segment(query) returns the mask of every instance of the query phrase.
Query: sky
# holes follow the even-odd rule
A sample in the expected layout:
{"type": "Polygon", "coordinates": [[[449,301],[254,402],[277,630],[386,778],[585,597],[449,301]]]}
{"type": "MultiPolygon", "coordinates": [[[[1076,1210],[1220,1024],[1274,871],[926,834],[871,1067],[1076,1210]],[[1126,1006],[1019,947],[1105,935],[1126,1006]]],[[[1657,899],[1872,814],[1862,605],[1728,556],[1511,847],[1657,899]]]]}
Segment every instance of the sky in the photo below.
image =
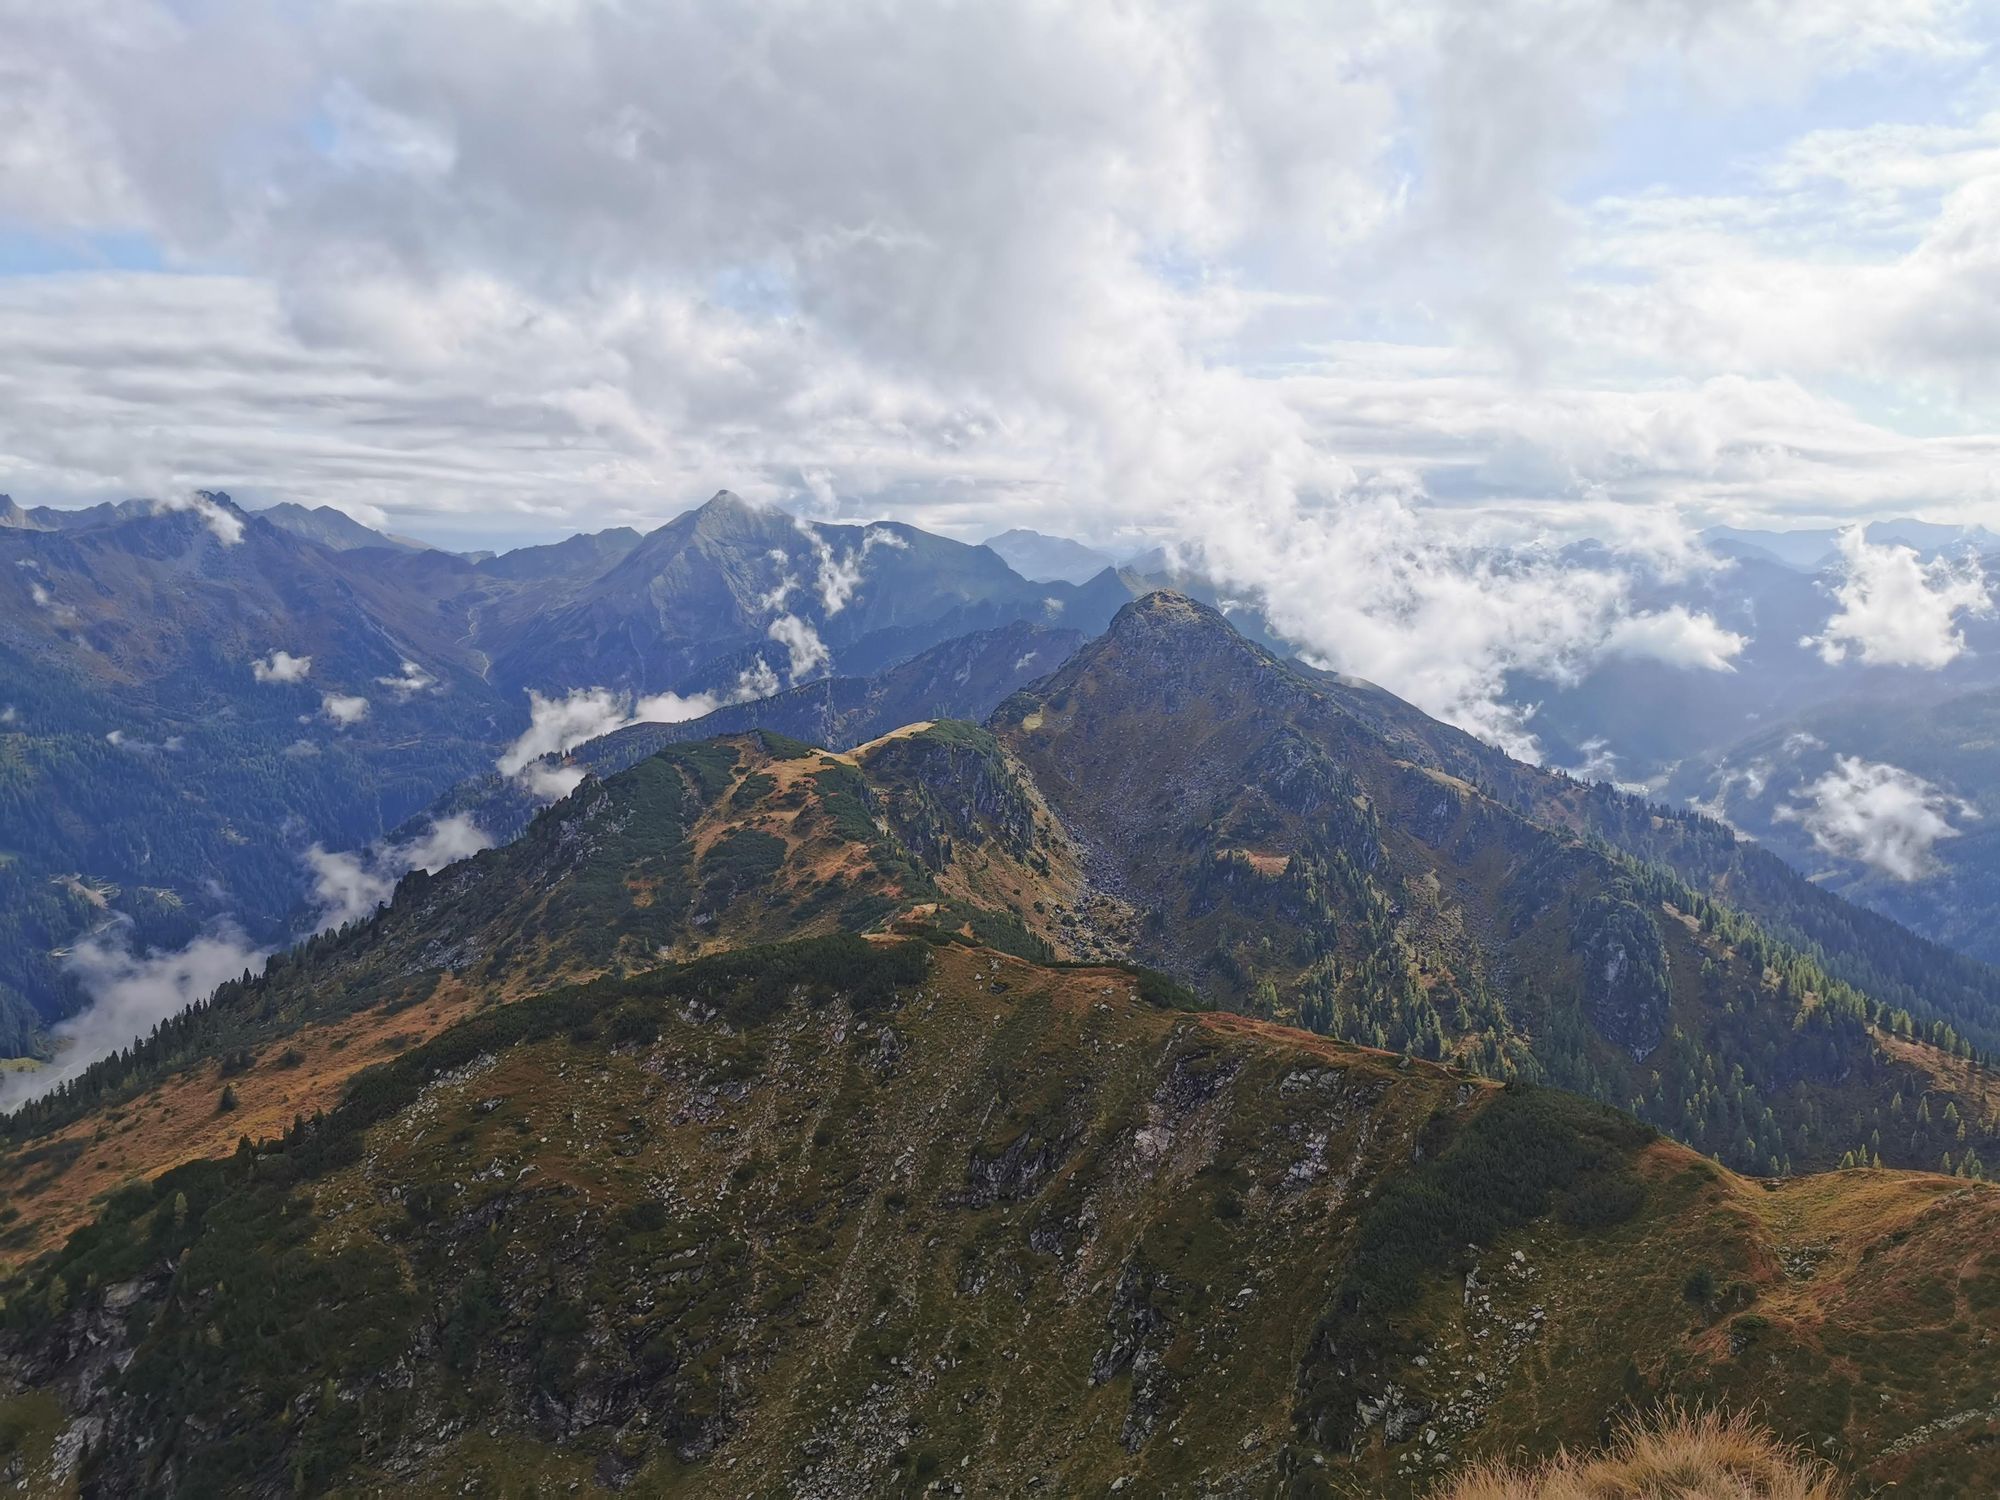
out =
{"type": "Polygon", "coordinates": [[[1160,544],[1248,594],[1317,659],[1370,676],[1503,744],[1527,745],[1491,707],[1508,670],[1561,675],[1610,650],[1724,671],[1744,643],[1702,615],[1633,617],[1634,575],[1712,566],[1691,538],[1704,525],[1798,526],[1907,515],[2000,527],[2000,102],[1994,9],[1944,0],[1571,0],[948,4],[373,0],[245,4],[227,0],[0,1],[0,487],[27,505],[224,488],[246,504],[298,500],[451,547],[500,547],[614,525],[656,526],[721,487],[819,519],[897,518],[971,541],[1022,525],[1129,552],[1160,544]],[[1580,535],[1612,543],[1615,566],[1574,566],[1558,548],[1580,535]]]}

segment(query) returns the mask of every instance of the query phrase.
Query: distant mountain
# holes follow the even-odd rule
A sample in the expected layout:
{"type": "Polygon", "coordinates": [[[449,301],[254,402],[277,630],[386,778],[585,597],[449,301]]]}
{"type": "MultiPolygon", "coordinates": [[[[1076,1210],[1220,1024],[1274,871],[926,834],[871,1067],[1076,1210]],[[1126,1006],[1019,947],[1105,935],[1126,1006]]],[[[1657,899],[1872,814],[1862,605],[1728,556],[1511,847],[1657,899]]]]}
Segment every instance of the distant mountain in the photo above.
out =
{"type": "Polygon", "coordinates": [[[1116,567],[1110,555],[1068,538],[1051,536],[1024,528],[1016,528],[986,539],[984,545],[1000,556],[1015,572],[1032,581],[1062,581],[1077,584],[1086,583],[1106,569],[1116,567]]]}
{"type": "MultiPolygon", "coordinates": [[[[1702,531],[1701,539],[1730,551],[1758,553],[1791,568],[1815,573],[1838,559],[1839,530],[1832,527],[1762,530],[1717,526],[1702,531]]],[[[1978,526],[1945,525],[1905,518],[1867,523],[1863,530],[1866,540],[1878,546],[1894,543],[1911,547],[1926,559],[1969,549],[1983,553],[2000,547],[2000,535],[1978,526]]]]}
{"type": "Polygon", "coordinates": [[[81,934],[98,929],[138,950],[180,947],[213,920],[227,918],[258,946],[278,940],[311,881],[302,856],[313,843],[344,849],[375,839],[490,758],[516,711],[473,671],[447,620],[367,574],[346,575],[338,555],[215,496],[210,511],[100,506],[53,530],[0,529],[0,934],[0,1049],[13,1056],[33,1050],[39,1029],[82,1004],[75,970],[63,961],[81,934]]]}
{"type": "Polygon", "coordinates": [[[499,602],[478,632],[496,682],[567,687],[603,685],[645,692],[729,689],[759,662],[789,685],[823,674],[871,675],[939,641],[1021,619],[1095,632],[1130,595],[1112,576],[1084,585],[1029,583],[986,548],[966,546],[895,522],[864,526],[808,523],[780,511],[752,507],[726,491],[648,535],[603,573],[562,598],[499,602]]]}
{"type": "MultiPolygon", "coordinates": [[[[1692,819],[1676,830],[1645,804],[1521,765],[1380,691],[1282,664],[1185,597],[1156,594],[1132,606],[1049,680],[1001,705],[990,727],[1075,846],[1075,877],[1040,896],[1052,940],[1138,956],[1231,1006],[1360,1041],[1465,1061],[1504,1077],[1517,1071],[1636,1108],[1644,1118],[1740,1165],[1828,1163],[1867,1142],[1815,1112],[1837,1094],[1888,1141],[1897,1132],[1895,1096],[1934,1086],[1971,1047],[1955,1026],[1972,1028],[1984,1048],[2000,1042],[2000,973],[1940,955],[1889,925],[1839,931],[1818,909],[1829,899],[1775,861],[1725,879],[1732,851],[1704,852],[1719,829],[1692,819]],[[1735,1099],[1714,1116],[1695,1102],[1716,1059],[1738,1069],[1735,1099]],[[1865,999],[1837,975],[1913,990],[1865,999]],[[1901,1036],[1930,1059],[1899,1077],[1901,1036]],[[1724,905],[1739,885],[1755,904],[1749,917],[1724,905]]],[[[1929,1165],[1949,1143],[1903,1132],[1904,1161],[1929,1165]]]]}
{"type": "MultiPolygon", "coordinates": [[[[601,778],[616,774],[670,745],[763,729],[809,744],[843,752],[914,722],[936,719],[982,719],[1007,696],[1061,666],[1085,641],[1080,632],[1017,621],[1009,625],[948,640],[870,678],[828,677],[751,702],[727,705],[701,717],[677,723],[639,723],[587,742],[547,761],[601,778]]],[[[424,821],[456,815],[468,815],[496,841],[508,841],[524,827],[544,802],[513,780],[489,772],[460,785],[402,832],[405,837],[420,837],[424,821]]]]}
{"type": "Polygon", "coordinates": [[[366,526],[333,507],[324,505],[310,508],[290,502],[281,502],[254,512],[260,517],[288,531],[339,551],[373,547],[393,547],[408,550],[426,550],[428,544],[386,533],[366,526]]]}
{"type": "Polygon", "coordinates": [[[625,559],[641,541],[641,534],[630,527],[616,527],[594,533],[578,534],[558,543],[517,548],[496,556],[486,556],[477,561],[481,571],[489,576],[519,581],[538,580],[582,575],[595,576],[625,559]]]}
{"type": "Polygon", "coordinates": [[[1836,699],[1788,716],[1726,748],[1678,769],[1665,795],[1712,811],[1842,896],[1974,957],[2000,963],[2000,937],[1991,918],[2000,907],[2000,782],[1995,775],[1995,747],[2000,744],[2000,689],[1989,687],[1966,692],[1836,699]]]}
{"type": "Polygon", "coordinates": [[[0,494],[0,527],[9,527],[19,529],[38,530],[46,528],[13,500],[11,496],[0,494]]]}

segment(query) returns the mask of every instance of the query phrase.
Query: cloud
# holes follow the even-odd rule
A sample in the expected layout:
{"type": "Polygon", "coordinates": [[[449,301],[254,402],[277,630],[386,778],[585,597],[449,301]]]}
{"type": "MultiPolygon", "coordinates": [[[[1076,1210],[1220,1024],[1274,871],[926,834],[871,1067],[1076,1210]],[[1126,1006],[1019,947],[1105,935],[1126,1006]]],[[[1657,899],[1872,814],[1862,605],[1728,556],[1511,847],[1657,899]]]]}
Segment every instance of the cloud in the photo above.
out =
{"type": "MultiPolygon", "coordinates": [[[[142,433],[148,462],[189,486],[206,476],[464,532],[659,521],[659,506],[728,477],[754,499],[801,499],[978,536],[1011,524],[1197,550],[1233,588],[1292,604],[1286,628],[1318,654],[1507,743],[1532,750],[1532,730],[1501,696],[1510,671],[1562,675],[1609,649],[1639,649],[1715,670],[1732,658],[1726,632],[1688,620],[1635,625],[1626,565],[1574,569],[1528,546],[1499,555],[1467,542],[1488,519],[1536,537],[1592,527],[1659,554],[1687,547],[1681,520],[1990,504],[1994,197],[1985,121],[1953,105],[1955,71],[1985,43],[1976,6],[1839,0],[1608,7],[1445,4],[808,7],[779,28],[722,7],[499,6],[471,33],[447,4],[213,10],[139,4],[19,8],[0,168],[0,212],[59,246],[119,234],[158,250],[171,275],[88,265],[0,282],[0,462],[17,492],[120,493],[142,433]],[[1893,67],[1925,82],[1931,126],[1895,139],[1830,139],[1814,102],[1893,67]]],[[[860,560],[833,558],[811,582],[828,614],[848,605],[860,560]]]]}
{"type": "Polygon", "coordinates": [[[1747,637],[1723,628],[1709,615],[1692,613],[1684,606],[1675,605],[1665,610],[1624,616],[1611,625],[1596,649],[1604,655],[1648,658],[1678,667],[1721,672],[1735,671],[1734,660],[1748,644],[1747,637]]]}
{"type": "Polygon", "coordinates": [[[1918,667],[1933,670],[1945,667],[1967,647],[1958,618],[1991,616],[1994,608],[1981,566],[1976,559],[1921,561],[1914,549],[1898,544],[1870,545],[1860,527],[1844,529],[1840,539],[1842,578],[1832,591],[1840,607],[1819,636],[1803,638],[1801,645],[1816,648],[1824,662],[1837,665],[1853,655],[1865,664],[1918,667]]]}
{"type": "Polygon", "coordinates": [[[1530,710],[1510,701],[1509,676],[1518,673],[1571,683],[1606,653],[1644,654],[1693,668],[1726,669],[1741,640],[1705,616],[1678,610],[1646,615],[1631,608],[1633,576],[1624,566],[1571,563],[1542,546],[1511,543],[1417,505],[1404,489],[1374,485],[1303,510],[1284,491],[1214,504],[1201,521],[1203,540],[1182,554],[1231,589],[1257,601],[1278,633],[1301,644],[1314,663],[1380,682],[1429,712],[1529,760],[1540,757],[1530,710]]]}
{"type": "Polygon", "coordinates": [[[177,752],[181,750],[184,742],[182,737],[177,735],[166,737],[162,742],[152,742],[121,729],[115,729],[105,735],[107,743],[114,747],[136,754],[150,754],[160,752],[177,752]]]}
{"type": "Polygon", "coordinates": [[[629,698],[605,687],[575,689],[560,698],[545,697],[533,689],[528,690],[531,724],[496,760],[496,767],[502,776],[514,776],[531,762],[549,754],[560,753],[629,723],[629,698]]]}
{"type": "Polygon", "coordinates": [[[155,508],[162,512],[189,510],[195,512],[224,547],[240,544],[244,533],[244,520],[232,507],[221,504],[203,493],[190,491],[154,501],[155,508]]]}
{"type": "Polygon", "coordinates": [[[672,692],[636,697],[604,687],[577,688],[560,697],[548,697],[529,689],[530,725],[495,760],[500,775],[518,780],[532,795],[558,801],[580,785],[585,773],[579,768],[547,764],[547,758],[636,723],[678,723],[702,717],[726,704],[748,702],[767,697],[779,689],[778,678],[760,656],[740,674],[731,690],[684,695],[672,692]]]}
{"type": "Polygon", "coordinates": [[[252,661],[251,666],[254,679],[259,683],[291,684],[304,680],[311,670],[312,659],[310,655],[295,656],[281,649],[273,651],[268,657],[252,661]]]}
{"type": "Polygon", "coordinates": [[[232,924],[223,921],[182,949],[133,952],[129,920],[122,918],[80,940],[63,962],[90,1000],[84,1011],[52,1027],[58,1055],[50,1066],[35,1071],[0,1075],[0,1109],[9,1109],[81,1074],[89,1065],[148,1033],[155,1024],[209,995],[222,981],[261,971],[265,956],[232,924]]]}
{"type": "Polygon", "coordinates": [[[400,664],[400,675],[393,677],[382,676],[375,679],[378,684],[387,688],[401,702],[436,685],[438,679],[416,662],[405,659],[400,664]]]}
{"type": "Polygon", "coordinates": [[[791,681],[796,684],[809,675],[825,667],[830,660],[830,653],[811,623],[796,615],[783,614],[769,624],[767,634],[770,639],[786,647],[789,655],[789,673],[791,681]]]}
{"type": "Polygon", "coordinates": [[[58,600],[48,588],[38,581],[31,581],[29,586],[30,598],[37,607],[49,612],[58,624],[66,628],[73,628],[80,623],[80,615],[74,608],[58,600]]]}
{"type": "Polygon", "coordinates": [[[426,832],[401,844],[380,843],[358,851],[330,852],[315,842],[303,856],[312,876],[317,930],[323,931],[369,917],[393,895],[398,880],[416,868],[432,873],[492,846],[492,841],[469,815],[458,814],[435,820],[426,832]]]}
{"type": "MultiPolygon", "coordinates": [[[[838,556],[818,526],[799,518],[796,527],[813,548],[817,570],[817,584],[825,614],[830,617],[841,612],[858,592],[867,555],[878,547],[907,550],[908,542],[885,528],[871,527],[864,534],[860,547],[838,556]]],[[[788,577],[781,588],[768,597],[767,608],[781,608],[793,582],[788,577]]]]}
{"type": "Polygon", "coordinates": [[[1948,819],[1955,812],[1962,817],[1977,817],[1976,810],[1917,775],[1892,765],[1841,755],[1822,777],[1797,789],[1800,802],[1776,808],[1776,818],[1801,824],[1821,850],[1837,857],[1860,862],[1898,881],[1913,882],[1936,872],[1935,845],[1960,833],[1948,819]]]}
{"type": "Polygon", "coordinates": [[[321,710],[324,716],[339,729],[344,729],[360,722],[368,714],[369,704],[365,697],[328,692],[322,695],[321,710]]]}

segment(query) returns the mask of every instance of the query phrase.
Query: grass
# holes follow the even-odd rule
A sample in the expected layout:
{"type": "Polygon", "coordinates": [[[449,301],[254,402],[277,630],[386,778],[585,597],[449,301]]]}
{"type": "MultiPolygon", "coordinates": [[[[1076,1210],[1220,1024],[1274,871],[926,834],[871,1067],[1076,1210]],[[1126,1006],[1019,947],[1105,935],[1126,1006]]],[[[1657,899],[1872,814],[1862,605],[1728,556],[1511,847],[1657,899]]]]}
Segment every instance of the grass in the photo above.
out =
{"type": "Polygon", "coordinates": [[[1435,1500],[1839,1500],[1849,1492],[1824,1465],[1779,1440],[1743,1415],[1666,1409],[1650,1421],[1632,1420],[1620,1428],[1608,1450],[1589,1457],[1565,1453],[1530,1469],[1497,1462],[1478,1466],[1435,1491],[1435,1500]]]}

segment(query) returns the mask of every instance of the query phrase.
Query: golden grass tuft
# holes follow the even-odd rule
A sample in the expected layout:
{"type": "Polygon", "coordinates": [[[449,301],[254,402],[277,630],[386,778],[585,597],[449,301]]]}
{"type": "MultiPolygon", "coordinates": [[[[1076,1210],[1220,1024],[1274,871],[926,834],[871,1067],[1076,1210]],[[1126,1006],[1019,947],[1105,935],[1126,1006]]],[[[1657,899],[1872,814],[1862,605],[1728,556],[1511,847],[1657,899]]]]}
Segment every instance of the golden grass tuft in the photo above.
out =
{"type": "Polygon", "coordinates": [[[1621,1429],[1607,1452],[1580,1457],[1563,1451],[1541,1466],[1520,1469],[1501,1462],[1485,1463],[1458,1476],[1435,1492],[1434,1500],[1842,1500],[1847,1490],[1825,1465],[1778,1439],[1743,1415],[1666,1409],[1650,1421],[1634,1420],[1621,1429]]]}

